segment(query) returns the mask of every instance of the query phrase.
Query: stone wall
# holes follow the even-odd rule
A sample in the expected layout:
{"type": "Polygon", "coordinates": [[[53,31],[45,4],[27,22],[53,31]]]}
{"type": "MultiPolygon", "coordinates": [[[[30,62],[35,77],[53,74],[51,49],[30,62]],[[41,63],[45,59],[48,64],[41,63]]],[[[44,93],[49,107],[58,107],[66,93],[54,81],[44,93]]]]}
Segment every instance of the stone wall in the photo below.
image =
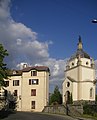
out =
{"type": "Polygon", "coordinates": [[[64,105],[53,105],[51,106],[45,106],[43,112],[47,113],[51,113],[58,114],[56,113],[61,114],[66,114],[66,109],[64,105]]]}
{"type": "Polygon", "coordinates": [[[51,106],[45,106],[44,110],[42,111],[46,113],[60,114],[68,115],[77,116],[81,116],[79,115],[83,114],[83,106],[78,105],[80,106],[75,105],[77,106],[73,105],[66,105],[68,106],[62,105],[55,105],[51,106]]]}
{"type": "Polygon", "coordinates": [[[68,105],[69,109],[69,114],[75,116],[79,116],[83,114],[83,105],[68,105]]]}

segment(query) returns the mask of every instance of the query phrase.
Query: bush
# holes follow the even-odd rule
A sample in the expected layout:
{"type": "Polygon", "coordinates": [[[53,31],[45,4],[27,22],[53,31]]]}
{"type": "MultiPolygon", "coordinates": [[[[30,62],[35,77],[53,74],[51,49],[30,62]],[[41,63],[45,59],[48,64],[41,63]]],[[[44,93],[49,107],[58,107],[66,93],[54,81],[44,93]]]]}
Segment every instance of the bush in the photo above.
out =
{"type": "Polygon", "coordinates": [[[83,106],[84,114],[86,114],[97,117],[97,105],[84,104],[86,105],[83,106]]]}

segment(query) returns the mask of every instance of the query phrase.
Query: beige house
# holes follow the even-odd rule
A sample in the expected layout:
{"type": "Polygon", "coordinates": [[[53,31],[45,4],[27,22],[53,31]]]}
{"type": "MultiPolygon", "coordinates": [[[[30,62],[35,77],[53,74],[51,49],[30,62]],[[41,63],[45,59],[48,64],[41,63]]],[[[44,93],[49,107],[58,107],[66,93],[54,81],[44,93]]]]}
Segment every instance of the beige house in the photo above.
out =
{"type": "Polygon", "coordinates": [[[63,83],[63,103],[68,103],[70,99],[71,95],[72,97],[73,102],[80,101],[95,101],[95,96],[96,84],[95,75],[94,60],[85,52],[84,51],[82,46],[81,37],[79,37],[79,41],[77,50],[75,54],[71,56],[69,60],[68,59],[67,64],[65,72],[65,79],[63,83]]]}
{"type": "Polygon", "coordinates": [[[12,103],[13,99],[12,95],[13,96],[17,99],[17,108],[16,106],[17,111],[37,111],[39,112],[43,110],[44,106],[46,106],[47,105],[49,100],[48,101],[49,97],[49,78],[50,72],[48,67],[44,66],[35,66],[33,67],[27,67],[21,70],[17,70],[17,71],[15,70],[11,71],[10,76],[8,80],[6,80],[6,83],[7,87],[5,88],[7,91],[7,98],[10,100],[12,100],[11,103],[12,103]]]}

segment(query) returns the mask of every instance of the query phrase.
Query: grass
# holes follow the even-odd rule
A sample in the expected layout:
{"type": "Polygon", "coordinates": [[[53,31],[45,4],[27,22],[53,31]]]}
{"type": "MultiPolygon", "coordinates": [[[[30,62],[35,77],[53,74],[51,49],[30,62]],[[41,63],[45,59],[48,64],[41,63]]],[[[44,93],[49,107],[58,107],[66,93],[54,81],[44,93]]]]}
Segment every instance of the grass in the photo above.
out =
{"type": "Polygon", "coordinates": [[[86,114],[83,114],[82,117],[86,118],[90,118],[94,120],[97,120],[97,117],[95,116],[90,115],[86,114]]]}

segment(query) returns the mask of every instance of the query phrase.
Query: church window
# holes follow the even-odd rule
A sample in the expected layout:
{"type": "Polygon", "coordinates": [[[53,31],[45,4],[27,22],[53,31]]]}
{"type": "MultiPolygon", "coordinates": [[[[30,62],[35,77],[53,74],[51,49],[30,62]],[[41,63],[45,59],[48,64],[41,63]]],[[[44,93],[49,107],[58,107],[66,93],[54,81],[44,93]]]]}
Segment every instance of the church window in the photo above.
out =
{"type": "Polygon", "coordinates": [[[72,66],[74,66],[74,63],[72,63],[72,66]]]}
{"type": "Polygon", "coordinates": [[[86,62],[86,66],[87,65],[90,63],[86,62]]]}
{"type": "Polygon", "coordinates": [[[66,85],[66,87],[69,87],[70,86],[70,82],[67,82],[66,85]]]}
{"type": "Polygon", "coordinates": [[[93,88],[91,88],[90,91],[90,98],[94,97],[93,96],[93,88]]]}

